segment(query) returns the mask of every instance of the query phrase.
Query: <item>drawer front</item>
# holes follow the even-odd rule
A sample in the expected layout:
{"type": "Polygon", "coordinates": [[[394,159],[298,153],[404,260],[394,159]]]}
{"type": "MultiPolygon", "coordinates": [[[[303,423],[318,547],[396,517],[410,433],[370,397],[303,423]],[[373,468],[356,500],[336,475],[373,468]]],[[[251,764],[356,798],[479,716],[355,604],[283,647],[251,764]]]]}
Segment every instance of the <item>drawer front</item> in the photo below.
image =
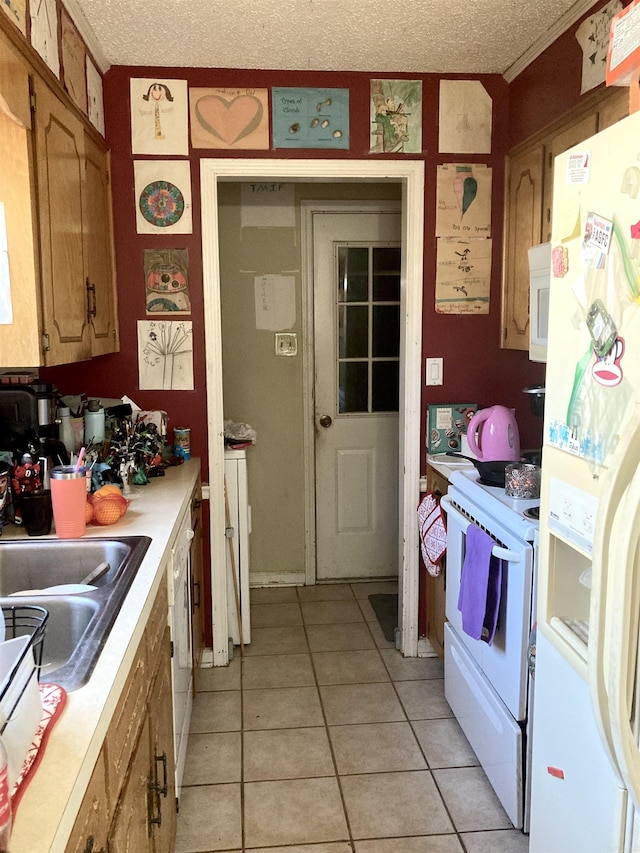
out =
{"type": "Polygon", "coordinates": [[[445,696],[482,766],[505,810],[516,828],[523,827],[524,790],[523,737],[521,729],[470,656],[449,625],[445,625],[445,696]]]}

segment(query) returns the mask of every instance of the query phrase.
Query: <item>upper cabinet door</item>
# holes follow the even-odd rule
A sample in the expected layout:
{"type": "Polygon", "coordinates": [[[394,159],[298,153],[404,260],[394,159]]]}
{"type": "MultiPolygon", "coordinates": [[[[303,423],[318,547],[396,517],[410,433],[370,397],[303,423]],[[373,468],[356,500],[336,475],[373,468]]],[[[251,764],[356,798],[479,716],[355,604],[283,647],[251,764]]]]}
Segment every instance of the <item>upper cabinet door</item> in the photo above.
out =
{"type": "Polygon", "coordinates": [[[529,350],[529,275],[528,248],[541,242],[542,222],[544,158],[545,152],[544,145],[540,144],[517,155],[507,158],[507,197],[505,231],[505,252],[502,299],[502,347],[512,349],[529,350]]]}
{"type": "Polygon", "coordinates": [[[553,201],[554,167],[555,158],[569,149],[594,135],[597,131],[598,115],[594,112],[584,117],[570,126],[557,132],[550,138],[547,149],[547,158],[544,182],[544,217],[542,243],[551,240],[551,213],[553,201]]]}
{"type": "Polygon", "coordinates": [[[83,200],[85,165],[84,149],[85,137],[83,124],[51,91],[39,78],[34,77],[35,115],[34,121],[40,230],[44,333],[48,346],[45,350],[45,363],[51,365],[87,359],[91,356],[91,342],[87,311],[87,297],[83,232],[84,228],[84,209],[83,200]]]}
{"type": "Polygon", "coordinates": [[[109,158],[103,150],[87,133],[85,139],[86,173],[86,186],[84,194],[85,255],[87,263],[88,295],[88,313],[91,335],[91,355],[100,355],[118,351],[117,299],[114,272],[111,201],[109,178],[109,158]]]}
{"type": "Polygon", "coordinates": [[[29,84],[29,68],[2,31],[0,31],[0,95],[10,111],[28,130],[31,126],[31,110],[29,84]]]}

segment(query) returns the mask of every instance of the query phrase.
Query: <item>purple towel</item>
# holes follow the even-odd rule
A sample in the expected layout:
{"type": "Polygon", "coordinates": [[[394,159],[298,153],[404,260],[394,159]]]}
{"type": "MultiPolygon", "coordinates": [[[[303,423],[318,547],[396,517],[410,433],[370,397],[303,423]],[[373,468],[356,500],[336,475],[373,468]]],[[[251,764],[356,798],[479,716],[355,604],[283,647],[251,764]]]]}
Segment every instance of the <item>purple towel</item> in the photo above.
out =
{"type": "Polygon", "coordinates": [[[474,639],[492,644],[496,628],[500,602],[502,571],[502,560],[492,556],[492,548],[496,543],[488,534],[471,523],[466,530],[466,553],[462,570],[458,604],[458,608],[462,614],[462,629],[474,639]]]}

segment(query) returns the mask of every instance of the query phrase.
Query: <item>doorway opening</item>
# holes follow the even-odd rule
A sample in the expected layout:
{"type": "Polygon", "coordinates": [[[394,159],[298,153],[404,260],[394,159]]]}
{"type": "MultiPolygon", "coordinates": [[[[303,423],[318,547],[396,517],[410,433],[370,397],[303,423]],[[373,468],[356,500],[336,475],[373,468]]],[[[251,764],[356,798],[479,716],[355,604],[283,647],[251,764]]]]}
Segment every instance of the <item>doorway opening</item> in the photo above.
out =
{"type": "Polygon", "coordinates": [[[398,460],[399,587],[401,610],[401,652],[407,656],[416,656],[418,641],[418,534],[416,507],[419,496],[420,440],[423,224],[424,202],[424,163],[415,161],[400,162],[299,160],[203,159],[201,167],[203,270],[207,375],[208,447],[210,494],[210,534],[213,600],[213,661],[215,666],[228,664],[228,638],[225,545],[223,403],[220,279],[218,184],[225,181],[351,182],[400,183],[402,190],[401,208],[403,260],[400,307],[399,437],[398,460]]]}

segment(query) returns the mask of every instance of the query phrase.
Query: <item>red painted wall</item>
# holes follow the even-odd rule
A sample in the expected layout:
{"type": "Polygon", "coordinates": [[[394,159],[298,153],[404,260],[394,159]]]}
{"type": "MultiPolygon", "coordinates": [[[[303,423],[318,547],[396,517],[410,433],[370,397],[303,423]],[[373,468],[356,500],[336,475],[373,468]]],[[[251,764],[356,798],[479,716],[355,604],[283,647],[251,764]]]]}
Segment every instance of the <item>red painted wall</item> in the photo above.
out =
{"type": "MultiPolygon", "coordinates": [[[[108,143],[112,151],[112,182],[121,343],[121,353],[82,364],[53,369],[47,372],[64,392],[120,396],[126,392],[144,408],[164,408],[169,414],[170,426],[191,425],[192,454],[202,456],[206,478],[206,443],[205,378],[199,176],[199,156],[315,158],[369,158],[369,90],[371,75],[358,73],[276,72],[264,71],[137,67],[115,67],[105,76],[105,107],[108,143]],[[192,150],[193,234],[163,237],[162,246],[189,249],[194,341],[195,390],[191,392],[138,391],[136,320],[146,318],[142,272],[143,249],[157,245],[157,237],[136,234],[133,163],[130,147],[129,76],[187,79],[190,86],[233,86],[244,87],[303,86],[338,87],[350,89],[350,149],[346,151],[307,150],[237,151],[192,150]]],[[[444,386],[426,389],[423,403],[473,400],[483,406],[502,403],[516,407],[524,446],[540,445],[540,425],[530,418],[527,400],[520,390],[524,385],[541,380],[543,369],[529,362],[526,354],[500,350],[500,295],[504,156],[508,137],[508,86],[498,74],[480,77],[493,100],[493,153],[488,156],[439,156],[438,151],[438,75],[423,75],[423,154],[401,155],[424,160],[426,173],[425,218],[424,356],[444,357],[444,386]],[[482,317],[443,316],[434,312],[435,262],[435,191],[436,165],[445,162],[485,162],[493,167],[493,259],[490,314],[482,317]]]]}
{"type": "MultiPolygon", "coordinates": [[[[582,97],[580,93],[582,70],[582,50],[576,38],[576,33],[583,21],[605,5],[600,1],[551,45],[510,84],[509,137],[509,147],[516,145],[561,116],[577,104],[582,97]]],[[[632,0],[622,0],[622,6],[626,7],[632,0]]],[[[585,96],[593,93],[596,89],[588,91],[585,96]]]]}
{"type": "MultiPolygon", "coordinates": [[[[199,158],[213,156],[361,159],[369,156],[369,93],[372,74],[262,71],[139,67],[112,67],[104,81],[107,140],[112,152],[112,183],[121,347],[120,353],[77,364],[41,371],[64,392],[117,397],[127,394],[145,409],[163,408],[168,412],[170,427],[190,425],[192,454],[203,459],[203,479],[207,479],[207,419],[205,403],[205,365],[199,182],[199,158]],[[136,321],[145,318],[145,299],[143,283],[143,249],[158,246],[157,237],[136,234],[133,162],[130,146],[129,76],[186,79],[191,87],[224,86],[269,88],[275,86],[332,87],[350,89],[350,147],[348,151],[304,150],[242,151],[192,150],[193,234],[163,237],[162,246],[189,249],[194,352],[195,391],[139,391],[136,321]]],[[[420,78],[423,83],[423,150],[421,155],[398,155],[425,161],[425,234],[423,358],[431,355],[444,358],[444,385],[424,389],[422,436],[419,451],[424,471],[424,414],[428,403],[475,401],[482,407],[500,403],[515,408],[523,447],[540,447],[543,424],[530,413],[528,398],[522,392],[523,386],[544,381],[544,366],[531,363],[526,353],[500,349],[500,302],[504,183],[504,157],[509,145],[509,87],[499,74],[479,77],[493,100],[493,149],[490,155],[455,156],[438,154],[439,75],[390,75],[385,76],[420,78]],[[435,230],[436,166],[444,162],[481,162],[493,167],[492,210],[492,232],[493,246],[490,314],[483,316],[437,315],[434,309],[436,250],[435,230]]],[[[521,100],[515,113],[523,126],[531,105],[521,100]]]]}

